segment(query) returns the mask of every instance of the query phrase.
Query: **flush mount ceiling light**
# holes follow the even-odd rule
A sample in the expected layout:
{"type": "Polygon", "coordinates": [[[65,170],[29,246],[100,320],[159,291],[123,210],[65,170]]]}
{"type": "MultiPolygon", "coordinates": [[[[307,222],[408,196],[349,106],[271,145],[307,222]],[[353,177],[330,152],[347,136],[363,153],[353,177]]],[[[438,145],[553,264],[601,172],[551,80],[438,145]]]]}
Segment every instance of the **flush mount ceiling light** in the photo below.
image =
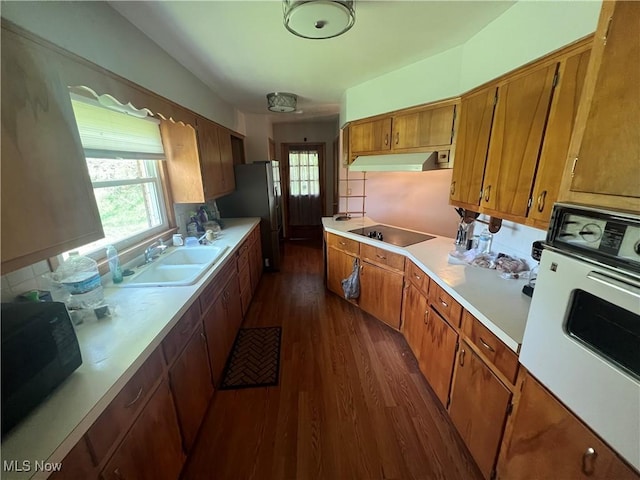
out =
{"type": "Polygon", "coordinates": [[[348,31],[355,22],[354,0],[283,0],[284,20],[285,27],[292,33],[303,38],[312,39],[326,39],[338,36],[348,31]]]}
{"type": "Polygon", "coordinates": [[[270,111],[282,113],[288,113],[296,111],[297,103],[297,97],[295,94],[279,92],[276,92],[267,94],[268,108],[270,111]]]}

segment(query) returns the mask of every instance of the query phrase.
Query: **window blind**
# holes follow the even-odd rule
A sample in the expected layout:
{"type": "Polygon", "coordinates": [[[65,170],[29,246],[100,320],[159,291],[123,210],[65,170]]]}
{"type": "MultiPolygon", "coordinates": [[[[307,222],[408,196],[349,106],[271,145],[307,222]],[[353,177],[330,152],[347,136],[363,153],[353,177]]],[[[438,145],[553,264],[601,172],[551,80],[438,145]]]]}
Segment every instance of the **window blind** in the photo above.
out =
{"type": "Polygon", "coordinates": [[[105,108],[99,105],[77,100],[72,98],[72,105],[80,135],[81,140],[86,156],[97,158],[160,159],[165,159],[158,121],[151,118],[140,118],[105,108]]]}

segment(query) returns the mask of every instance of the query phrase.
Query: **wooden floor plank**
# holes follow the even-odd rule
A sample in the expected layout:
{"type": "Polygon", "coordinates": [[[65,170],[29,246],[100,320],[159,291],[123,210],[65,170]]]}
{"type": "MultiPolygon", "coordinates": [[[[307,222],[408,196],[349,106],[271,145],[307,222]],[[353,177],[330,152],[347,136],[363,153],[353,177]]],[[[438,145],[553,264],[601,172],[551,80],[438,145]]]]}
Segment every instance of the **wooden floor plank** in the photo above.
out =
{"type": "Polygon", "coordinates": [[[216,479],[242,480],[373,479],[397,480],[416,479],[479,480],[481,476],[441,405],[420,374],[416,362],[401,334],[361,311],[324,287],[321,245],[313,242],[290,242],[286,244],[281,272],[264,274],[248,311],[244,326],[282,326],[282,342],[280,384],[274,387],[221,391],[216,393],[182,475],[183,480],[216,479]]]}

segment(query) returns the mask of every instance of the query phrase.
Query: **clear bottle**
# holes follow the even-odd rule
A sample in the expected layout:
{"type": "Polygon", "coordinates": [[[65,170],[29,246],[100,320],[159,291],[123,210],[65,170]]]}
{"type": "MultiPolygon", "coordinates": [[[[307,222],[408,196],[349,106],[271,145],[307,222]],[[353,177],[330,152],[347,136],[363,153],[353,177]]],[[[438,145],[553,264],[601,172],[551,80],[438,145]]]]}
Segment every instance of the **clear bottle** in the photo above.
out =
{"type": "Polygon", "coordinates": [[[68,308],[95,308],[103,303],[104,297],[97,263],[93,259],[81,255],[76,251],[69,253],[69,257],[55,272],[57,280],[63,285],[70,295],[68,308]]]}
{"type": "Polygon", "coordinates": [[[493,236],[486,227],[481,233],[478,240],[478,249],[480,253],[491,253],[491,248],[493,236]]]}
{"type": "Polygon", "coordinates": [[[115,285],[123,281],[123,277],[119,259],[118,253],[116,249],[113,245],[109,245],[106,250],[106,254],[109,265],[109,268],[112,276],[112,280],[115,285]]]}

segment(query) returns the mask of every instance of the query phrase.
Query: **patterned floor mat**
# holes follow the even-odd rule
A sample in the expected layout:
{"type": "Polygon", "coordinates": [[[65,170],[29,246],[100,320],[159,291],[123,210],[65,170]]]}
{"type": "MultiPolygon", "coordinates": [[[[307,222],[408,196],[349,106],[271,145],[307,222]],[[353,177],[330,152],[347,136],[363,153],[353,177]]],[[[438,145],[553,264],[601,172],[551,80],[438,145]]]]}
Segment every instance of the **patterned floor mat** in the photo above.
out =
{"type": "Polygon", "coordinates": [[[279,380],[280,351],[281,343],[281,327],[262,327],[258,328],[241,328],[239,331],[227,362],[220,387],[221,390],[225,390],[256,387],[273,386],[277,385],[279,380]]]}

